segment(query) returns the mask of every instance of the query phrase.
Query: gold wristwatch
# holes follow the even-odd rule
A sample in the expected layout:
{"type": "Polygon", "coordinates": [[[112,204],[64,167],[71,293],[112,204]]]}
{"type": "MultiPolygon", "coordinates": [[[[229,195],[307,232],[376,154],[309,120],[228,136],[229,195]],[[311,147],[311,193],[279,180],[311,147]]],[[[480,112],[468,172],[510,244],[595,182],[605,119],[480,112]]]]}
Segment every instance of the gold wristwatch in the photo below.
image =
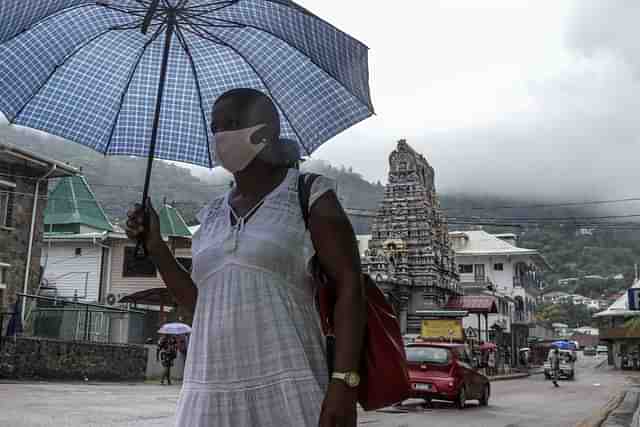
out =
{"type": "Polygon", "coordinates": [[[359,386],[360,382],[360,377],[358,373],[353,371],[351,372],[333,372],[331,376],[332,379],[336,379],[344,382],[347,386],[351,388],[355,388],[359,386]]]}

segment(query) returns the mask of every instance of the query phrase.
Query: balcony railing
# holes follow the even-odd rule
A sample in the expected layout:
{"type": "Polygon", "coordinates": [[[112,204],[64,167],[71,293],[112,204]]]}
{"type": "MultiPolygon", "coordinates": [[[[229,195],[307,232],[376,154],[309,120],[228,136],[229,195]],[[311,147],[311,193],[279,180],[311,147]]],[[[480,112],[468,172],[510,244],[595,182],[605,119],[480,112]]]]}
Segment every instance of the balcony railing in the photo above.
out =
{"type": "Polygon", "coordinates": [[[614,327],[612,328],[599,328],[599,335],[600,339],[622,339],[629,338],[640,339],[640,329],[636,328],[614,327]]]}

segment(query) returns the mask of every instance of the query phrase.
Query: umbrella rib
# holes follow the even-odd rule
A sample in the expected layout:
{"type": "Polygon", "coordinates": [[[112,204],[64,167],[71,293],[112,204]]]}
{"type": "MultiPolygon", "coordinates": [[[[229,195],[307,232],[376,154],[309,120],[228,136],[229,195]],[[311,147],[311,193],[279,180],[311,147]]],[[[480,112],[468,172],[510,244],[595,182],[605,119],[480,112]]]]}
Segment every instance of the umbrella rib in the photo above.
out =
{"type": "Polygon", "coordinates": [[[211,152],[209,136],[209,129],[207,123],[206,114],[204,108],[201,88],[195,63],[188,44],[180,27],[176,25],[178,39],[189,60],[195,82],[198,95],[206,139],[207,141],[207,151],[209,163],[209,169],[213,168],[213,161],[211,157],[211,152]]]}
{"type": "Polygon", "coordinates": [[[99,4],[106,9],[118,12],[129,15],[132,15],[140,17],[144,17],[144,10],[142,9],[133,9],[129,10],[123,9],[106,4],[99,4]]]}
{"type": "MultiPolygon", "coordinates": [[[[273,101],[279,108],[282,113],[296,135],[299,143],[302,146],[309,156],[311,156],[311,152],[305,144],[301,136],[296,129],[293,122],[290,119],[287,113],[273,94],[269,86],[257,70],[240,51],[231,45],[204,29],[198,28],[201,31],[213,38],[215,40],[209,40],[215,42],[232,50],[251,68],[267,91],[273,101]]],[[[200,35],[200,37],[207,38],[200,35]]]]}
{"type": "MultiPolygon", "coordinates": [[[[363,100],[346,87],[346,85],[330,72],[324,68],[306,53],[296,46],[285,39],[266,29],[250,24],[244,24],[222,18],[216,18],[214,19],[231,24],[254,29],[260,32],[267,34],[287,44],[288,46],[297,51],[304,56],[321,71],[337,83],[348,93],[373,111],[373,106],[370,100],[363,100]]],[[[202,18],[199,19],[214,26],[217,25],[209,22],[202,18]]],[[[199,24],[191,24],[195,26],[199,24]]]]}
{"type": "Polygon", "coordinates": [[[204,10],[203,14],[204,13],[208,13],[217,11],[222,9],[236,4],[240,0],[219,0],[209,3],[201,4],[187,7],[182,10],[187,11],[197,11],[204,10]],[[216,9],[210,9],[211,6],[216,6],[216,9]]]}
{"type": "Polygon", "coordinates": [[[112,125],[105,149],[104,148],[104,153],[106,156],[110,147],[115,129],[117,125],[124,101],[124,99],[127,93],[136,71],[149,45],[153,43],[158,38],[164,27],[164,25],[160,25],[156,31],[150,39],[146,42],[141,50],[140,54],[135,62],[129,75],[128,80],[124,89],[121,95],[120,100],[119,107],[112,125]]]}
{"type": "MultiPolygon", "coordinates": [[[[187,21],[189,25],[198,25],[202,27],[221,28],[243,28],[247,26],[237,23],[231,21],[221,20],[224,24],[219,24],[208,21],[200,17],[204,14],[194,15],[187,12],[182,14],[186,16],[192,20],[202,21],[199,23],[195,23],[187,21]]],[[[219,19],[214,17],[211,19],[219,19]]]]}
{"type": "Polygon", "coordinates": [[[105,35],[114,30],[123,29],[128,29],[126,28],[112,27],[89,39],[70,54],[66,56],[62,62],[56,65],[41,85],[26,101],[23,105],[13,116],[13,118],[9,119],[10,123],[14,124],[18,117],[24,110],[43,89],[49,82],[58,70],[58,69],[62,67],[71,59],[86,47],[105,35]]]}

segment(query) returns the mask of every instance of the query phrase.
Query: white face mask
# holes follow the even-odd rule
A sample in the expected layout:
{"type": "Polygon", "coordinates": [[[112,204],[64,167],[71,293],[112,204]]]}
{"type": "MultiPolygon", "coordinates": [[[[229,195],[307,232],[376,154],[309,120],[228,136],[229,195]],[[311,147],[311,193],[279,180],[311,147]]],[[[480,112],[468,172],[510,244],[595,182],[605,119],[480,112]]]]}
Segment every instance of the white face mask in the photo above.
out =
{"type": "Polygon", "coordinates": [[[266,139],[257,144],[252,143],[252,137],[255,132],[265,127],[267,124],[261,124],[253,127],[237,130],[220,132],[215,134],[215,138],[213,150],[219,163],[227,170],[232,173],[240,172],[246,168],[264,148],[267,144],[266,139]]]}

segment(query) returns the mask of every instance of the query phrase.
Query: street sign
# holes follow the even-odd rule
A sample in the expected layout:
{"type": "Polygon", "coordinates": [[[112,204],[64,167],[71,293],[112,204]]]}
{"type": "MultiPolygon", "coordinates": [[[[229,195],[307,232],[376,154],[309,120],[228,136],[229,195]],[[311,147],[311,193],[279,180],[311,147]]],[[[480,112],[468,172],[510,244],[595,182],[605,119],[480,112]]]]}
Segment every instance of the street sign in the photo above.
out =
{"type": "Polygon", "coordinates": [[[438,339],[443,338],[451,340],[463,340],[463,329],[461,320],[437,319],[432,320],[422,320],[421,336],[424,338],[438,339]]]}
{"type": "Polygon", "coordinates": [[[475,329],[473,327],[469,327],[465,329],[465,334],[467,338],[477,338],[477,334],[475,329]]]}
{"type": "Polygon", "coordinates": [[[628,290],[628,306],[629,310],[640,310],[640,288],[632,288],[628,290]]]}

